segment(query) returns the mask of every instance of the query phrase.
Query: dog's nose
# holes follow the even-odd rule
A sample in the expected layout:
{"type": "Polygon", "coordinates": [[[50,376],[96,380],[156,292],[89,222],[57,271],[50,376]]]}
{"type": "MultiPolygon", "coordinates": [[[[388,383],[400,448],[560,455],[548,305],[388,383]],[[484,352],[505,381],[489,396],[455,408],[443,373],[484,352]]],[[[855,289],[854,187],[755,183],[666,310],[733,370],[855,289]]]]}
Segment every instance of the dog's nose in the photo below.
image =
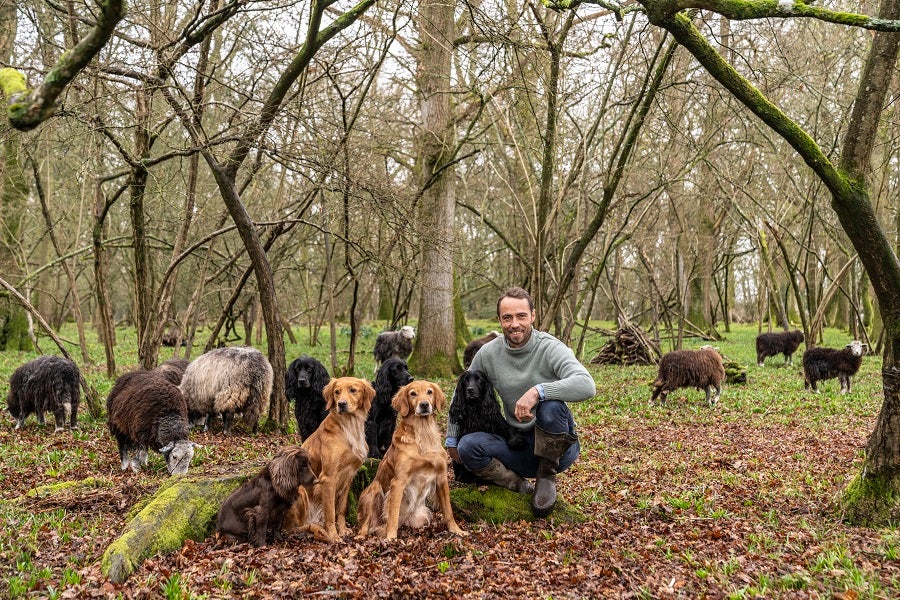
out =
{"type": "Polygon", "coordinates": [[[348,402],[346,401],[339,401],[337,404],[340,413],[341,412],[347,412],[348,410],[348,402]]]}
{"type": "Polygon", "coordinates": [[[414,379],[411,375],[408,375],[407,378],[406,383],[410,383],[415,380],[414,379]]]}
{"type": "Polygon", "coordinates": [[[419,404],[419,408],[418,413],[421,414],[426,415],[431,413],[431,404],[427,402],[420,402],[419,404]]]}

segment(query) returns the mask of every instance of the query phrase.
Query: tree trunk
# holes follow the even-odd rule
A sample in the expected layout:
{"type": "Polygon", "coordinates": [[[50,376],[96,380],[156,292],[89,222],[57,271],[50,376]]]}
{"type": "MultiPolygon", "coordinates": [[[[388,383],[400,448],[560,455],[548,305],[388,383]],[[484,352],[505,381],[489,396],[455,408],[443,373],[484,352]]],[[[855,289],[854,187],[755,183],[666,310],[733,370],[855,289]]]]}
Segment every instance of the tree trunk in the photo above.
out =
{"type": "Polygon", "coordinates": [[[425,378],[451,377],[462,370],[457,356],[453,310],[453,266],[455,194],[454,168],[449,164],[454,147],[450,108],[450,74],[454,26],[454,3],[437,0],[420,0],[418,26],[421,46],[418,58],[417,83],[420,99],[421,127],[418,162],[422,192],[419,210],[420,236],[423,260],[421,277],[418,331],[414,352],[410,360],[410,370],[425,378]]]}

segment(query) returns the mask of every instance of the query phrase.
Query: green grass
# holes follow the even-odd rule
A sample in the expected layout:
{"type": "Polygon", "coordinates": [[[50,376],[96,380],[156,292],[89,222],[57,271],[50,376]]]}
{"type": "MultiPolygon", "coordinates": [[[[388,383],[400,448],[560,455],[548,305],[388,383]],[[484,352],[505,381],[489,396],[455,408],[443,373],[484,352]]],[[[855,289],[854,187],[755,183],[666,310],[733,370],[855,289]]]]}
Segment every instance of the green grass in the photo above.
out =
{"type": "MultiPolygon", "coordinates": [[[[895,528],[868,532],[865,547],[856,540],[861,534],[838,525],[840,517],[830,511],[831,502],[862,464],[859,450],[881,405],[880,356],[866,356],[849,395],[840,396],[836,379],[824,382],[818,395],[804,391],[800,360],[804,346],[794,355],[794,366],[783,366],[781,357],[768,358],[764,367],[756,367],[754,343],[757,327],[736,325],[715,346],[747,369],[748,383],[724,386],[718,406],[708,408],[702,390],[674,390],[664,405],[648,405],[656,370],[654,366],[589,366],[598,388],[595,399],[571,405],[582,435],[582,457],[560,482],[562,494],[600,522],[609,520],[613,531],[623,520],[639,532],[633,545],[590,537],[587,547],[571,548],[564,533],[544,526],[533,533],[544,544],[560,544],[559,562],[568,565],[590,564],[599,554],[639,566],[651,554],[656,565],[639,571],[652,574],[664,560],[696,594],[742,598],[776,596],[811,590],[823,598],[852,588],[864,598],[890,597],[898,582],[871,566],[898,564],[900,537],[895,528]],[[835,436],[854,435],[844,456],[832,457],[822,453],[835,436]],[[740,533],[734,541],[721,532],[732,529],[740,533]]],[[[0,520],[9,525],[0,537],[0,595],[11,597],[60,597],[67,589],[84,585],[83,571],[99,558],[91,552],[73,552],[65,562],[48,567],[42,557],[50,545],[103,537],[107,522],[102,514],[60,508],[25,510],[11,493],[0,496],[0,520]]],[[[27,480],[37,485],[66,481],[86,471],[117,474],[117,458],[103,418],[92,419],[82,405],[79,415],[80,430],[70,433],[74,444],[52,434],[52,417],[42,434],[29,436],[26,445],[7,415],[0,439],[0,490],[16,490],[27,480]]],[[[204,445],[196,450],[192,470],[238,463],[257,453],[252,440],[226,446],[204,445]]],[[[262,576],[258,570],[225,563],[209,577],[221,594],[260,585],[262,576]]],[[[319,344],[311,347],[309,327],[294,327],[298,342],[285,345],[288,362],[301,354],[312,354],[332,370],[327,328],[319,332],[319,344]]],[[[156,578],[146,586],[165,598],[201,598],[183,573],[174,572],[156,578]]],[[[442,578],[457,572],[458,555],[480,557],[481,550],[442,542],[435,569],[442,578]]],[[[82,368],[89,382],[104,399],[113,382],[106,377],[102,347],[91,340],[92,365],[82,368]]],[[[373,377],[372,343],[381,326],[370,324],[362,329],[355,371],[360,376],[373,377]]],[[[116,350],[120,373],[137,366],[136,343],[131,330],[120,330],[116,350]]],[[[0,353],[0,393],[5,394],[10,373],[34,353],[0,353]]],[[[144,481],[160,481],[165,477],[161,456],[152,452],[144,481]]],[[[587,363],[607,339],[592,332],[581,360],[587,363]]],[[[348,330],[339,327],[338,364],[347,364],[348,330]]],[[[841,347],[850,339],[844,332],[825,330],[825,345],[841,347]]],[[[657,598],[657,587],[637,581],[633,593],[657,598]]],[[[496,328],[495,322],[470,322],[474,336],[496,328]]],[[[688,338],[685,348],[696,348],[707,342],[688,338]]],[[[32,416],[25,429],[31,434],[38,429],[32,416]]],[[[450,394],[454,381],[437,381],[450,394]]],[[[172,348],[163,348],[160,361],[172,356],[172,348]]],[[[67,339],[78,339],[73,331],[63,330],[67,339]]],[[[611,329],[610,323],[595,323],[595,327],[611,329]]],[[[77,347],[68,349],[79,363],[77,347]]]]}

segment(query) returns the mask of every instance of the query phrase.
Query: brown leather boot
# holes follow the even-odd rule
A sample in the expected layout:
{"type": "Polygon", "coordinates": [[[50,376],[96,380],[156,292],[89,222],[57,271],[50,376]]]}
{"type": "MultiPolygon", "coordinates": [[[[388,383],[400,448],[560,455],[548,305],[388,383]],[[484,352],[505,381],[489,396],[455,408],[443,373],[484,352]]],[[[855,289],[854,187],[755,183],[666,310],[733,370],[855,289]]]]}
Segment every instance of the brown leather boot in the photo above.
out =
{"type": "Polygon", "coordinates": [[[485,467],[479,470],[472,472],[478,477],[484,480],[518,493],[529,494],[534,491],[534,485],[529,481],[523,478],[508,468],[497,458],[492,458],[491,462],[485,467]]]}
{"type": "Polygon", "coordinates": [[[531,505],[533,514],[538,517],[544,517],[549,515],[555,505],[557,495],[555,477],[560,459],[570,446],[578,440],[577,435],[568,433],[551,434],[539,428],[535,428],[535,436],[534,453],[539,460],[535,484],[535,490],[531,505]]]}

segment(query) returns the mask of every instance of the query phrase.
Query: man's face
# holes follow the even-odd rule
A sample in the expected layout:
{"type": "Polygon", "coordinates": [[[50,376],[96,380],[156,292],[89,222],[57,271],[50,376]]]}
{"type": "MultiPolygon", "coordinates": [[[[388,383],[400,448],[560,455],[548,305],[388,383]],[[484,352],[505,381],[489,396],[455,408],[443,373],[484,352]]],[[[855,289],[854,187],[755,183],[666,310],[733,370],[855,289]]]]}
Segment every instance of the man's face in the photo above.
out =
{"type": "Polygon", "coordinates": [[[499,302],[499,321],[505,337],[511,349],[523,346],[529,340],[532,330],[532,326],[535,319],[535,311],[531,310],[527,299],[521,299],[506,297],[499,302]]]}

